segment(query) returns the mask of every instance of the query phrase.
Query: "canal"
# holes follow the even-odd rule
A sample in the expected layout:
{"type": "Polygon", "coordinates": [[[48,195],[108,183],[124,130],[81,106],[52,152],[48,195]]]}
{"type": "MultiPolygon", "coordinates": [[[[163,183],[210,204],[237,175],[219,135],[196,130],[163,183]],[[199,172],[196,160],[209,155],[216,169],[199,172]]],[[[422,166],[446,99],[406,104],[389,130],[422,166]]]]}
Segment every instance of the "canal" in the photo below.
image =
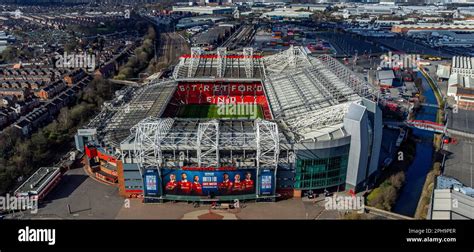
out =
{"type": "MultiPolygon", "coordinates": [[[[402,188],[396,203],[392,211],[399,214],[413,217],[415,214],[419,199],[428,173],[432,167],[433,141],[434,133],[428,131],[417,129],[413,129],[412,134],[418,140],[416,146],[416,154],[414,160],[405,173],[405,184],[402,188]]],[[[418,77],[422,79],[423,95],[425,98],[425,103],[438,105],[434,92],[428,82],[422,74],[418,72],[418,77]]],[[[416,116],[416,120],[427,120],[436,122],[437,108],[433,107],[422,106],[416,116]]]]}

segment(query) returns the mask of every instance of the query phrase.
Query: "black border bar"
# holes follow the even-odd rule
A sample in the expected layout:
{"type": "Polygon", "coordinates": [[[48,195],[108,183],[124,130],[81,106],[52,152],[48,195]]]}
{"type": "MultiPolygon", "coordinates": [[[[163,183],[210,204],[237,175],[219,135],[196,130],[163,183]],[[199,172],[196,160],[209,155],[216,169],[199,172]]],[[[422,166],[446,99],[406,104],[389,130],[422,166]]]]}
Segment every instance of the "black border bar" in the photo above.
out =
{"type": "Polygon", "coordinates": [[[431,249],[444,249],[452,251],[474,251],[474,220],[468,221],[453,221],[365,220],[335,220],[319,221],[297,220],[248,220],[230,221],[200,220],[190,221],[178,220],[174,221],[168,220],[0,220],[0,250],[8,252],[17,249],[43,249],[52,250],[68,248],[84,249],[89,248],[233,248],[300,248],[377,248],[410,249],[424,248],[431,249]],[[55,245],[49,245],[45,242],[18,242],[19,229],[23,229],[27,226],[31,229],[55,229],[55,245]],[[446,238],[455,238],[456,242],[407,242],[407,238],[417,238],[433,237],[446,238]],[[413,229],[424,233],[414,233],[413,229]]]}

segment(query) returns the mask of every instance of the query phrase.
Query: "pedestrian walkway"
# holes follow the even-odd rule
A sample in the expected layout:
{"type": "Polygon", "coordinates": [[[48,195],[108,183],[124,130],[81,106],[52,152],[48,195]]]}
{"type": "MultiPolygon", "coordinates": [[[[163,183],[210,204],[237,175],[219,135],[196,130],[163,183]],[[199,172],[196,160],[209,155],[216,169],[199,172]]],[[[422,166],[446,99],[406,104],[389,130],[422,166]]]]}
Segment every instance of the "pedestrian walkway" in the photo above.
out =
{"type": "Polygon", "coordinates": [[[236,215],[232,213],[230,213],[224,210],[212,210],[208,209],[210,210],[200,210],[191,212],[184,214],[183,218],[181,219],[190,220],[194,220],[198,219],[203,220],[236,220],[238,219],[236,215]]]}

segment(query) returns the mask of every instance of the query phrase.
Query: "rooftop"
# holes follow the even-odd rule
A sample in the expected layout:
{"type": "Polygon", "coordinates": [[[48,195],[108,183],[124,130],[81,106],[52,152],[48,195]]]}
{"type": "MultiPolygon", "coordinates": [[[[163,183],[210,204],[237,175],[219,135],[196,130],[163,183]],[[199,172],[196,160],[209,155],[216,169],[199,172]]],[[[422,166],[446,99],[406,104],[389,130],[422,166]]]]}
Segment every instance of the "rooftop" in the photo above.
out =
{"type": "Polygon", "coordinates": [[[457,68],[466,69],[474,69],[474,57],[455,56],[452,59],[452,67],[453,69],[457,68]]]}
{"type": "Polygon", "coordinates": [[[25,196],[29,194],[38,194],[60,171],[60,167],[41,167],[30,177],[15,191],[14,195],[20,195],[25,196]]]}
{"type": "Polygon", "coordinates": [[[291,47],[289,50],[264,58],[266,77],[264,83],[267,96],[275,119],[283,119],[291,131],[303,138],[315,137],[314,132],[318,132],[322,135],[334,130],[333,126],[342,124],[345,113],[353,102],[360,102],[362,97],[376,99],[377,91],[361,77],[330,56],[324,55],[314,57],[307,55],[303,47],[291,47]]]}
{"type": "Polygon", "coordinates": [[[253,53],[253,50],[249,51],[245,56],[244,53],[231,53],[224,49],[216,52],[207,52],[195,47],[191,53],[192,54],[183,55],[174,70],[173,77],[178,80],[200,80],[204,79],[211,80],[216,78],[231,79],[238,79],[241,81],[246,79],[256,81],[263,79],[263,64],[261,60],[262,56],[253,53]]]}
{"type": "MultiPolygon", "coordinates": [[[[105,134],[104,138],[107,142],[118,146],[120,142],[126,138],[130,133],[130,129],[144,118],[151,116],[160,116],[164,111],[168,102],[175,90],[177,85],[176,81],[168,81],[160,82],[160,81],[149,85],[137,92],[133,100],[121,109],[119,113],[114,114],[110,120],[107,123],[104,130],[105,134]]],[[[89,127],[99,127],[102,121],[93,122],[89,127]]],[[[116,111],[111,111],[108,113],[113,113],[116,111]]]]}

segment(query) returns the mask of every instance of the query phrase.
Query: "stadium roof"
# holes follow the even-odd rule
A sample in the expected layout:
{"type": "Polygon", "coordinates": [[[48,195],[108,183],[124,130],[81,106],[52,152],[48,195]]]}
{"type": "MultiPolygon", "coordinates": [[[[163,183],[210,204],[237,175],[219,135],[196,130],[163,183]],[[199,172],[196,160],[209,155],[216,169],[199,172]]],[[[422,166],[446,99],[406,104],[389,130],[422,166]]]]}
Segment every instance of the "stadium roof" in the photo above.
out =
{"type": "MultiPolygon", "coordinates": [[[[256,144],[256,121],[244,120],[239,119],[217,120],[198,119],[180,118],[176,118],[166,121],[169,125],[163,135],[162,134],[160,149],[163,150],[173,150],[179,147],[180,150],[197,150],[198,146],[198,137],[200,124],[211,122],[215,122],[218,128],[220,146],[219,150],[233,150],[254,149],[256,144]]],[[[132,134],[121,143],[122,149],[134,149],[135,134],[132,134]]],[[[165,121],[157,118],[149,120],[148,118],[142,122],[142,124],[147,121],[155,122],[160,120],[165,121]]],[[[280,132],[279,138],[284,137],[280,132]]],[[[135,127],[132,131],[136,131],[135,127]]]]}
{"type": "Polygon", "coordinates": [[[183,55],[174,70],[173,75],[174,79],[179,80],[199,81],[200,80],[214,80],[218,79],[222,80],[255,81],[260,81],[264,76],[263,69],[262,56],[258,55],[254,55],[253,50],[244,49],[244,53],[228,53],[226,48],[218,48],[216,52],[211,53],[203,51],[199,48],[191,48],[191,54],[183,55]]]}
{"type": "Polygon", "coordinates": [[[160,116],[164,111],[176,88],[177,82],[168,80],[155,82],[136,91],[132,100],[128,103],[117,108],[110,108],[106,106],[105,110],[88,125],[89,128],[96,128],[103,133],[102,137],[104,141],[116,147],[118,147],[123,140],[130,135],[130,129],[146,117],[155,116],[160,116]]]}
{"type": "Polygon", "coordinates": [[[286,51],[264,58],[265,70],[266,75],[264,80],[266,93],[269,100],[274,119],[282,119],[293,133],[299,135],[300,139],[314,138],[334,131],[342,127],[343,119],[351,103],[360,101],[362,97],[377,99],[377,91],[362,78],[328,55],[314,56],[308,56],[304,47],[291,47],[286,51]]]}
{"type": "MultiPolygon", "coordinates": [[[[343,127],[343,119],[351,104],[355,102],[360,103],[362,97],[376,100],[378,95],[376,89],[335,59],[327,55],[309,56],[304,47],[290,47],[290,49],[274,55],[263,57],[254,53],[252,48],[244,48],[244,52],[230,54],[223,48],[218,48],[217,52],[205,52],[197,48],[192,48],[190,55],[184,55],[174,70],[172,80],[157,80],[138,90],[130,102],[117,108],[109,108],[106,115],[98,116],[99,120],[95,120],[95,125],[88,125],[99,129],[103,136],[99,132],[99,137],[112,146],[119,147],[122,141],[126,144],[133,140],[130,129],[146,118],[160,118],[177,87],[178,81],[262,81],[274,119],[278,124],[285,136],[281,136],[280,141],[288,138],[297,141],[309,140],[313,141],[328,140],[348,136],[343,127]]],[[[207,120],[195,120],[194,124],[188,120],[176,120],[167,123],[171,129],[168,133],[181,136],[189,139],[179,143],[192,142],[191,138],[196,138],[196,131],[200,123],[207,120]]],[[[236,139],[248,133],[239,133],[241,129],[250,134],[255,134],[255,123],[246,124],[239,121],[221,120],[218,124],[219,132],[230,132],[235,135],[236,139]]]]}

